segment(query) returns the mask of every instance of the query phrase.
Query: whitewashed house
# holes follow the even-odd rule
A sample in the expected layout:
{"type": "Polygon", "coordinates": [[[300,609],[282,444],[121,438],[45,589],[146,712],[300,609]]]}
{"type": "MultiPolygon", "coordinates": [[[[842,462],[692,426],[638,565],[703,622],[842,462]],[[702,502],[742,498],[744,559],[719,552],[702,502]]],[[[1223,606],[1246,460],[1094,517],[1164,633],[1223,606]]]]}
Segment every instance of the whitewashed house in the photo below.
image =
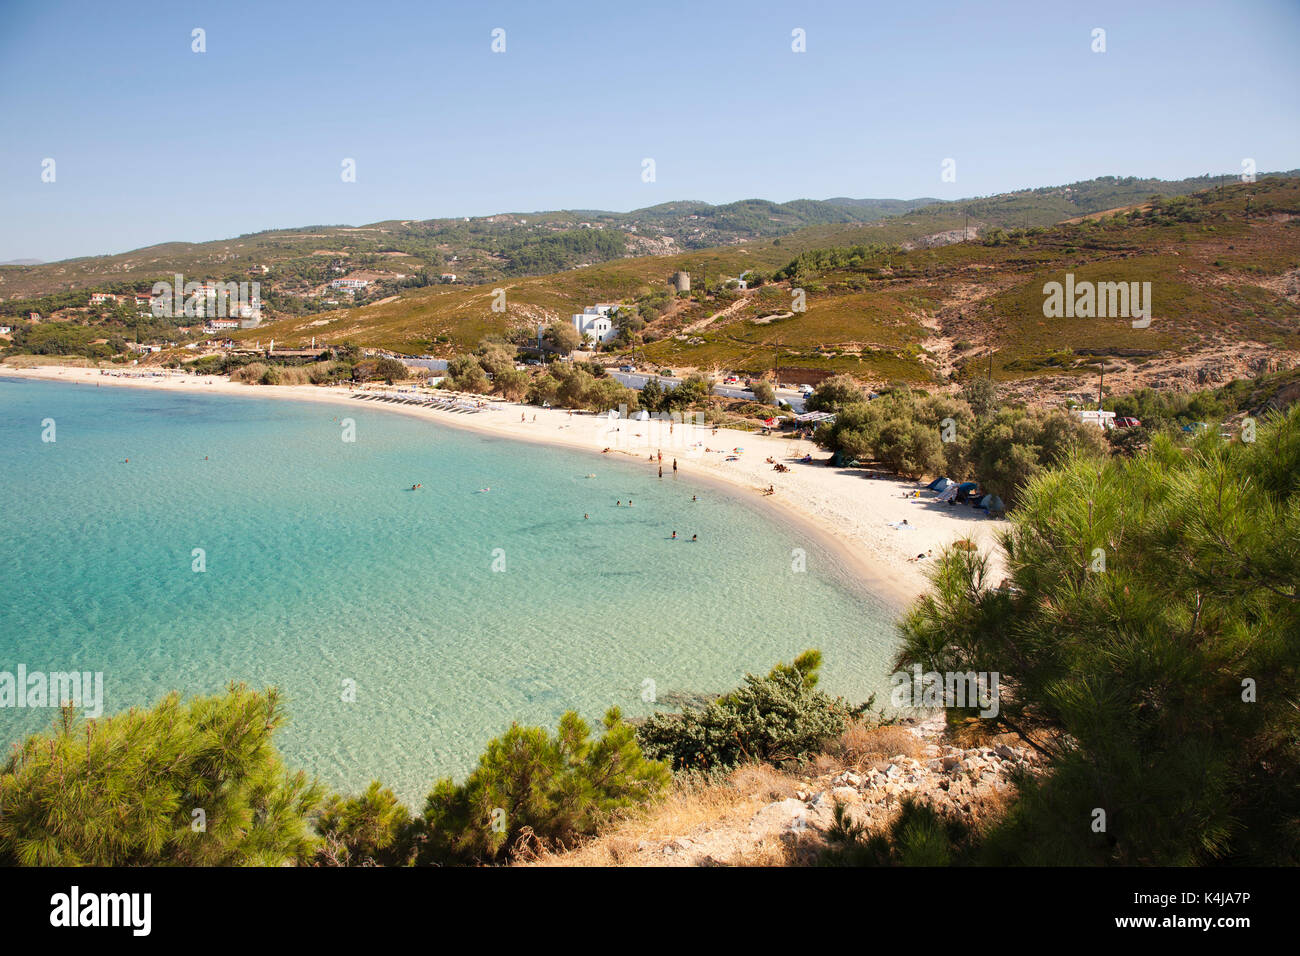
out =
{"type": "Polygon", "coordinates": [[[594,306],[585,307],[583,313],[573,315],[573,324],[580,335],[590,337],[593,341],[604,343],[611,341],[618,333],[609,314],[620,306],[616,303],[599,303],[594,306]]]}

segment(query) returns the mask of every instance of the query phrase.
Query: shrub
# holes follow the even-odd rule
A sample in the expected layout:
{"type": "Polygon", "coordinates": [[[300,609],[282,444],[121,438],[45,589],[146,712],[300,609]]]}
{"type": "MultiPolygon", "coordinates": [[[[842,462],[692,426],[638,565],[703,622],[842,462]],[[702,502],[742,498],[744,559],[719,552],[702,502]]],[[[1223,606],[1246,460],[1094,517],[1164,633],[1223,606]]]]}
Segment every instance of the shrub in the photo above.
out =
{"type": "Polygon", "coordinates": [[[265,363],[254,362],[230,372],[231,381],[242,382],[249,384],[263,384],[269,368],[265,363]]]}
{"type": "Polygon", "coordinates": [[[843,701],[814,690],[821,661],[820,651],[810,650],[796,658],[792,665],[778,664],[765,679],[748,674],[742,687],[699,709],[689,709],[681,714],[656,713],[641,726],[637,735],[649,757],[671,760],[674,769],[708,770],[718,767],[730,767],[744,761],[786,762],[800,760],[843,732],[850,711],[843,701]]]}
{"type": "Polygon", "coordinates": [[[808,411],[819,411],[836,412],[848,405],[862,402],[865,396],[862,388],[856,380],[847,375],[837,375],[823,381],[808,398],[804,405],[808,411]]]}
{"type": "Polygon", "coordinates": [[[1026,781],[1005,823],[987,841],[992,863],[1184,865],[1218,863],[1297,864],[1300,856],[1300,717],[1292,700],[1300,669],[1300,407],[1260,429],[1255,443],[1223,442],[1212,431],[1184,450],[1162,435],[1135,458],[1100,461],[1074,457],[1028,480],[1004,546],[1012,588],[990,589],[988,560],[973,552],[947,552],[936,565],[934,591],[915,604],[903,623],[904,645],[895,666],[949,672],[999,672],[1000,710],[992,725],[1021,734],[1046,758],[1048,774],[1026,781]],[[1098,807],[1106,812],[1105,833],[1091,828],[1098,807]]]}
{"type": "Polygon", "coordinates": [[[361,796],[349,798],[332,796],[315,827],[324,840],[318,855],[318,863],[339,866],[401,865],[409,861],[412,850],[412,818],[406,807],[400,803],[392,791],[374,780],[361,796]]]}
{"type": "Polygon", "coordinates": [[[969,861],[977,848],[976,835],[964,821],[941,813],[928,804],[920,803],[910,796],[901,800],[899,813],[884,833],[869,834],[865,825],[853,820],[845,804],[839,801],[834,804],[832,825],[827,830],[828,847],[819,860],[822,865],[843,866],[949,866],[969,861]]]}
{"type": "Polygon", "coordinates": [[[562,717],[554,739],[543,728],[512,726],[506,733],[490,742],[475,771],[459,786],[448,778],[438,782],[428,796],[419,833],[418,862],[439,864],[501,861],[521,839],[531,838],[544,847],[566,844],[592,833],[616,811],[640,806],[665,795],[672,775],[665,764],[645,759],[632,728],[622,720],[618,708],[612,708],[603,719],[604,733],[597,741],[589,740],[590,727],[572,711],[562,717]]]}
{"type": "Polygon", "coordinates": [[[754,396],[757,401],[765,405],[771,405],[775,400],[776,396],[775,389],[769,381],[765,380],[759,380],[754,382],[751,388],[754,396]]]}
{"type": "Polygon", "coordinates": [[[308,860],[317,846],[306,817],[319,804],[323,791],[301,773],[287,773],[271,737],[286,720],[275,688],[258,694],[233,683],[225,694],[182,702],[174,692],[156,706],[79,724],[69,706],[53,732],[31,736],[11,754],[0,773],[0,863],[27,866],[280,865],[308,860]]]}

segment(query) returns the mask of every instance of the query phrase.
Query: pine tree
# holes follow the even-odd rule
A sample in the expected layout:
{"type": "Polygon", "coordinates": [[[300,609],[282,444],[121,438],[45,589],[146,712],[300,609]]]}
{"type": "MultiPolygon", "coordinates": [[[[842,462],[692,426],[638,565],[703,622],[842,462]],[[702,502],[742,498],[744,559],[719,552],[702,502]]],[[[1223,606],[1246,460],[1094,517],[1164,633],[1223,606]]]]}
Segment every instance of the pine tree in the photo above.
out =
{"type": "Polygon", "coordinates": [[[502,861],[527,836],[543,846],[565,846],[595,831],[613,813],[659,799],[666,791],[672,775],[665,764],[644,758],[632,727],[624,722],[618,709],[612,707],[603,720],[604,735],[592,742],[589,727],[575,712],[564,713],[554,738],[544,728],[512,726],[506,733],[490,742],[471,776],[460,786],[448,778],[438,782],[428,796],[419,833],[418,863],[435,864],[502,861]]]}
{"type": "Polygon", "coordinates": [[[1021,733],[1048,760],[1049,774],[1024,783],[1020,800],[988,847],[996,862],[1158,864],[1300,861],[1300,716],[1295,693],[1300,660],[1300,406],[1259,429],[1257,442],[1224,441],[1211,431],[1184,450],[1164,436],[1132,460],[1075,457],[1030,479],[1002,544],[1009,569],[1009,587],[994,587],[988,558],[959,550],[944,555],[935,570],[934,589],[907,614],[898,666],[1000,674],[999,728],[1021,733]]]}
{"type": "Polygon", "coordinates": [[[34,735],[13,751],[0,773],[0,861],[8,865],[278,865],[306,860],[316,846],[307,817],[319,802],[323,791],[302,773],[288,774],[270,738],[286,720],[275,688],[259,694],[233,683],[224,695],[182,701],[174,692],[153,708],[79,723],[71,707],[65,708],[53,732],[34,735]]]}

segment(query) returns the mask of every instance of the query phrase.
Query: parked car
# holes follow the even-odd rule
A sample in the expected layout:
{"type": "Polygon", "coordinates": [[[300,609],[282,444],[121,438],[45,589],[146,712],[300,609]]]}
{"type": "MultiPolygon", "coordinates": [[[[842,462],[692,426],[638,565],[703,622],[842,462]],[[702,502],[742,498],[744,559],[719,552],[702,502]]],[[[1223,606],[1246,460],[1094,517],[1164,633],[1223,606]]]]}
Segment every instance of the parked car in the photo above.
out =
{"type": "Polygon", "coordinates": [[[624,365],[619,367],[619,371],[628,373],[635,372],[635,367],[632,365],[624,365]]]}
{"type": "Polygon", "coordinates": [[[802,384],[796,387],[802,396],[806,397],[810,395],[816,390],[811,386],[806,384],[802,384]]]}
{"type": "Polygon", "coordinates": [[[1142,422],[1138,419],[1130,417],[1117,417],[1114,421],[1114,426],[1118,428],[1140,427],[1142,422]]]}

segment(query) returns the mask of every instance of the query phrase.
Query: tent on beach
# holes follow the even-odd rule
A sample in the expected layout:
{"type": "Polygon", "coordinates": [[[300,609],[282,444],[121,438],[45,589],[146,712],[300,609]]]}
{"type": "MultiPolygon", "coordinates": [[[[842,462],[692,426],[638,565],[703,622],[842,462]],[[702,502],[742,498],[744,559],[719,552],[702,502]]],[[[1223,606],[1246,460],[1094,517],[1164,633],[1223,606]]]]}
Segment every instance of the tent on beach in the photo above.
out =
{"type": "Polygon", "coordinates": [[[1003,501],[999,496],[992,494],[985,494],[975,506],[977,508],[992,514],[1005,512],[1005,507],[1003,501]]]}
{"type": "Polygon", "coordinates": [[[952,480],[945,477],[939,477],[930,483],[927,487],[929,490],[941,493],[947,490],[948,487],[953,484],[952,480]]]}

